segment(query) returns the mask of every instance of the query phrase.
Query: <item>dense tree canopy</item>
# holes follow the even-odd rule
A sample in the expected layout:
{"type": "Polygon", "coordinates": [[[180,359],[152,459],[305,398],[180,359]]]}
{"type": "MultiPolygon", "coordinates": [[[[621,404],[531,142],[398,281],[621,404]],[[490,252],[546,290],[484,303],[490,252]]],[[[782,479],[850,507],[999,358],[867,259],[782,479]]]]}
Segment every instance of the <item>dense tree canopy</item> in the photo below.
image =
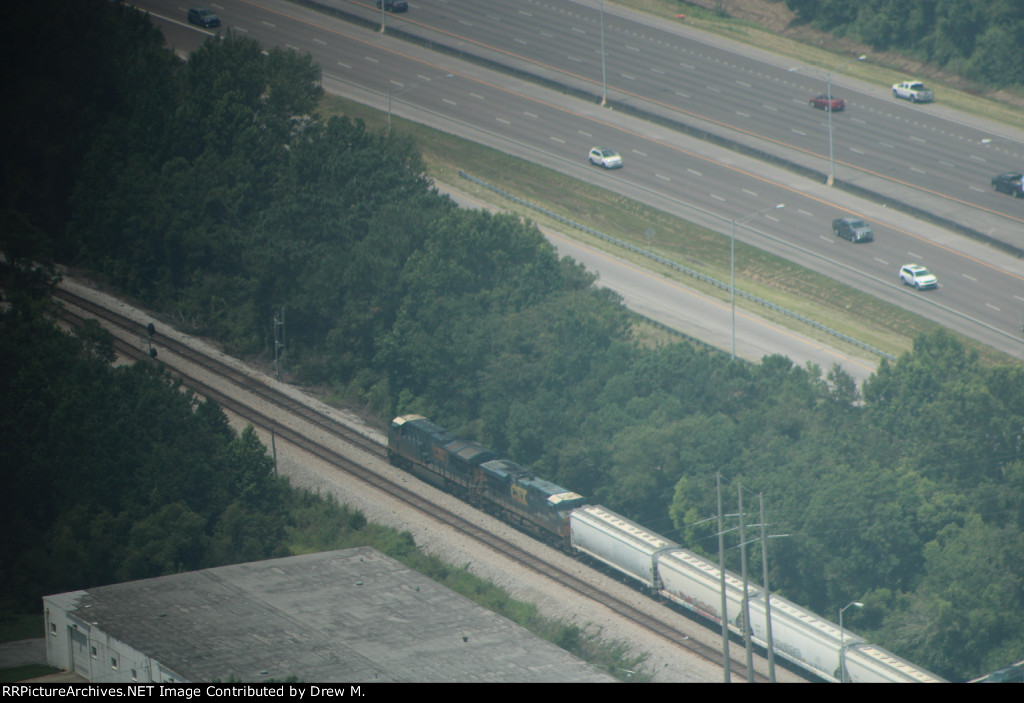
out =
{"type": "Polygon", "coordinates": [[[855,2],[845,0],[786,0],[786,4],[796,14],[797,19],[840,36],[848,36],[878,49],[901,52],[989,86],[1000,88],[1024,85],[1024,53],[1020,48],[1024,43],[1024,6],[1015,0],[862,0],[855,2]]]}
{"type": "Polygon", "coordinates": [[[9,440],[3,450],[5,488],[1,495],[3,579],[0,597],[8,606],[43,594],[283,554],[282,482],[273,475],[273,463],[251,428],[236,436],[219,407],[208,401],[199,402],[151,363],[111,368],[110,339],[94,325],[74,335],[60,332],[44,314],[45,307],[21,299],[0,316],[0,433],[9,440]]]}

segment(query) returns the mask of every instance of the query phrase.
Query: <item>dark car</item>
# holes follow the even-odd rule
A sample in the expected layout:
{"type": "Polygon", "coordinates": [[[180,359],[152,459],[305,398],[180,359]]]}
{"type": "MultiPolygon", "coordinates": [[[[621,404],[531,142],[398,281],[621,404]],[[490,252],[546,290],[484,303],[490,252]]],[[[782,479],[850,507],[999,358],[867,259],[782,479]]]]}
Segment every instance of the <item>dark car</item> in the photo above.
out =
{"type": "Polygon", "coordinates": [[[404,12],[408,10],[408,4],[406,0],[376,0],[376,8],[381,8],[383,3],[383,9],[388,12],[404,12]]]}
{"type": "Polygon", "coordinates": [[[871,228],[864,220],[855,218],[839,218],[832,221],[833,232],[835,236],[843,238],[855,243],[862,242],[868,242],[873,240],[873,234],[871,228]]]}
{"type": "Polygon", "coordinates": [[[841,111],[845,109],[845,100],[834,96],[830,96],[826,94],[821,94],[811,99],[809,103],[812,107],[829,111],[841,111]]]}
{"type": "Polygon", "coordinates": [[[1003,173],[992,178],[991,184],[994,190],[1012,195],[1019,198],[1024,197],[1024,174],[1020,173],[1003,173]]]}
{"type": "Polygon", "coordinates": [[[221,20],[215,13],[208,9],[204,8],[193,8],[188,10],[187,18],[190,23],[207,28],[220,26],[221,20]]]}

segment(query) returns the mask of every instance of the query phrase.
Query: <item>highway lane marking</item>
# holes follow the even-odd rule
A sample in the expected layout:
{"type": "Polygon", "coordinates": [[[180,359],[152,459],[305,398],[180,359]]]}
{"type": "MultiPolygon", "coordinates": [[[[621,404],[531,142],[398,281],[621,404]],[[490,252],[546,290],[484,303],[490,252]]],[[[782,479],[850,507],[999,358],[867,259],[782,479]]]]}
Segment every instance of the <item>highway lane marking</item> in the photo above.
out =
{"type": "MultiPolygon", "coordinates": [[[[807,193],[740,167],[727,164],[686,149],[672,143],[663,142],[625,128],[602,121],[557,104],[521,93],[477,77],[451,70],[447,67],[392,49],[382,48],[358,35],[349,34],[327,26],[314,25],[332,34],[375,49],[394,56],[398,56],[408,60],[434,68],[473,82],[482,84],[501,92],[508,93],[545,106],[557,111],[586,119],[612,128],[618,131],[649,140],[662,147],[676,151],[692,158],[711,163],[722,169],[735,172],[754,179],[769,183],[802,198],[806,198],[823,205],[836,207],[836,203],[807,193]]],[[[1006,270],[948,246],[927,240],[922,236],[896,226],[889,225],[891,229],[907,236],[988,269],[1018,280],[1024,280],[1022,276],[1006,270]]],[[[921,187],[850,164],[837,162],[866,174],[873,175],[923,192],[942,195],[921,187]]],[[[702,117],[702,116],[647,97],[634,95],[634,96],[656,105],[660,105],[687,115],[702,117]]],[[[990,209],[961,201],[950,196],[942,196],[950,200],[987,211],[990,209]]],[[[488,45],[448,32],[453,36],[474,44],[487,47],[488,45]]],[[[788,145],[783,142],[775,142],[809,154],[815,153],[793,145],[788,145]]],[[[566,72],[568,74],[594,84],[594,80],[566,72]]],[[[739,128],[731,127],[741,133],[762,136],[739,128]]],[[[705,86],[710,92],[719,92],[712,86],[705,86]]],[[[693,66],[680,62],[680,66],[693,69],[693,66]]],[[[494,49],[501,53],[516,56],[510,52],[494,49]]],[[[710,119],[712,123],[730,127],[730,126],[710,119]]],[[[298,21],[304,21],[282,13],[278,13],[298,21]]],[[[586,33],[573,27],[573,31],[586,33]]],[[[806,137],[806,133],[795,132],[806,137]]],[[[971,157],[983,161],[980,157],[971,157]]],[[[374,60],[368,56],[366,60],[374,60]]],[[[543,66],[541,62],[533,62],[543,66]]],[[[627,90],[626,95],[632,95],[627,90]]],[[[444,30],[437,30],[444,34],[444,30]]],[[[550,68],[558,70],[555,66],[550,68]]]]}

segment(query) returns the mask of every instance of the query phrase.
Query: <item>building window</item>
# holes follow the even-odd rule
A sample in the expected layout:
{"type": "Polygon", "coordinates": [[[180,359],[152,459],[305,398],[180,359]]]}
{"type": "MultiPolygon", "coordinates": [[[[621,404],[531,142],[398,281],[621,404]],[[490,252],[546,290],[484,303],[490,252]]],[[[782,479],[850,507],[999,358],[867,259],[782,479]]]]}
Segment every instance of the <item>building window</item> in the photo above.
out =
{"type": "Polygon", "coordinates": [[[117,656],[112,656],[110,660],[112,670],[117,670],[118,666],[117,656]]]}
{"type": "Polygon", "coordinates": [[[52,636],[56,636],[57,632],[56,624],[54,623],[50,623],[50,633],[52,636]]]}
{"type": "Polygon", "coordinates": [[[91,657],[94,659],[98,658],[97,657],[97,650],[95,646],[91,646],[90,648],[91,652],[91,657]]]}
{"type": "Polygon", "coordinates": [[[132,682],[137,681],[137,670],[133,668],[132,670],[131,668],[131,678],[132,682]]]}

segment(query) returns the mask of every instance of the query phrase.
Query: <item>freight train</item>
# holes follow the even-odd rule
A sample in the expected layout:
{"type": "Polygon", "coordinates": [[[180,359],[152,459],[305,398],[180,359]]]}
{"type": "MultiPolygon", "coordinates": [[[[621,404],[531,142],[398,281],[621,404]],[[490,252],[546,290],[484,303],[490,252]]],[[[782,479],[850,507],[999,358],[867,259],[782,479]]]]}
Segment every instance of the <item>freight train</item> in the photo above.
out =
{"type": "MultiPolygon", "coordinates": [[[[418,414],[395,417],[388,431],[388,456],[390,463],[501,517],[549,543],[595,561],[624,575],[648,592],[721,625],[724,616],[721,610],[721,573],[718,567],[674,542],[599,505],[591,505],[579,494],[538,478],[525,469],[479,445],[460,438],[418,414]]],[[[770,607],[772,638],[775,654],[829,682],[943,682],[940,677],[894,655],[774,594],[765,602],[763,590],[748,585],[751,639],[761,647],[767,647],[766,611],[770,607]],[[840,651],[845,652],[845,677],[840,672],[840,651]]],[[[742,580],[726,570],[726,619],[731,632],[742,634],[742,580]]]]}
{"type": "Polygon", "coordinates": [[[486,448],[458,437],[420,415],[409,415],[395,418],[388,431],[388,456],[389,462],[466,501],[499,516],[506,521],[557,547],[568,549],[570,544],[569,519],[571,511],[587,504],[582,496],[539,478],[514,462],[501,458],[486,448]]]}

